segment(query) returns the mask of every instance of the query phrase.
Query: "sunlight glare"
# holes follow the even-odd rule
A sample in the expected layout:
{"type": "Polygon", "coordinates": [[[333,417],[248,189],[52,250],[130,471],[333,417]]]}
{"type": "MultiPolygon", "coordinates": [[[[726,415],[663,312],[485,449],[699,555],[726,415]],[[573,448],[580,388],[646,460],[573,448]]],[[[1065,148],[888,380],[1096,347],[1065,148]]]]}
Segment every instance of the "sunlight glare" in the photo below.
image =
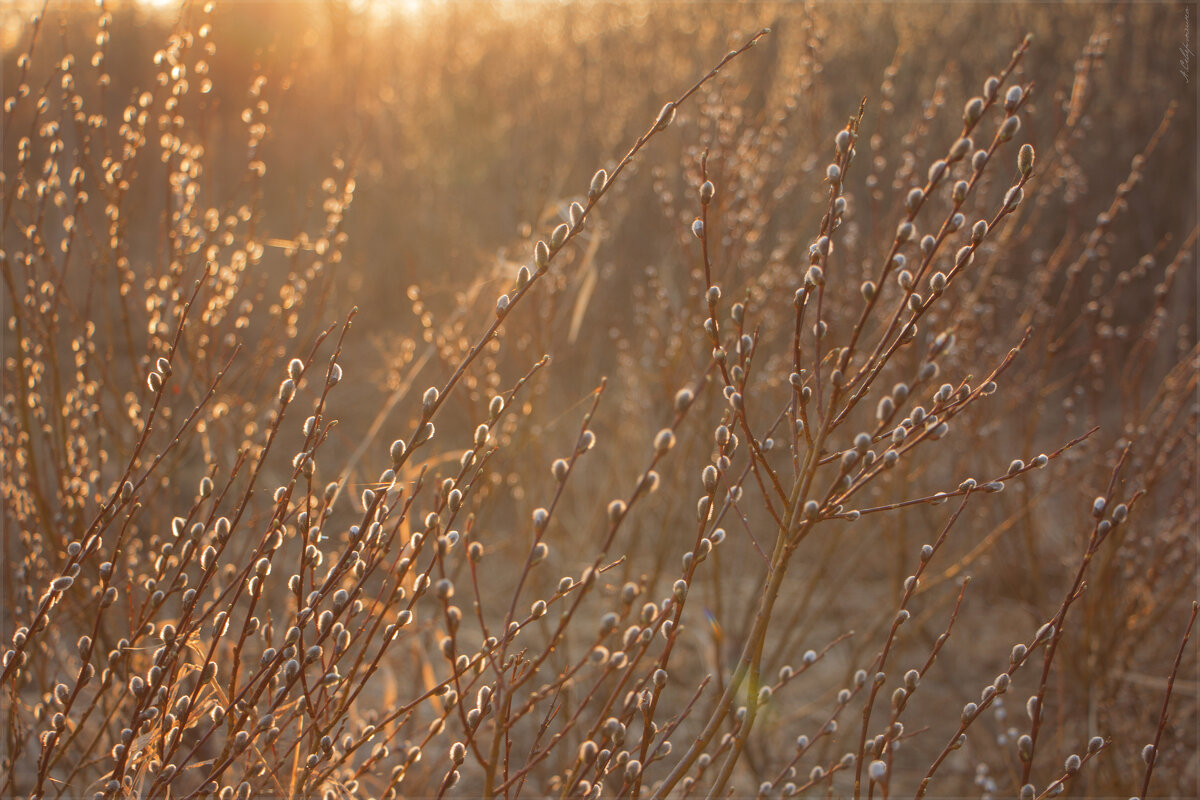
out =
{"type": "Polygon", "coordinates": [[[442,3],[437,0],[350,0],[349,4],[354,11],[367,13],[381,20],[397,17],[409,20],[414,20],[422,16],[432,7],[442,3]]]}

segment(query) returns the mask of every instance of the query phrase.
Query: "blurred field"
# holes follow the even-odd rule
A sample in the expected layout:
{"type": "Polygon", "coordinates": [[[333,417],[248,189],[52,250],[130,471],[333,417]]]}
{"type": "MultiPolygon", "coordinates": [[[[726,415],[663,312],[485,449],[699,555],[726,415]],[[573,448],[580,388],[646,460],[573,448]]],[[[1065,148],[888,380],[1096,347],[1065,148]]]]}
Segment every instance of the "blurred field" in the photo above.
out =
{"type": "Polygon", "coordinates": [[[1049,797],[1198,796],[1200,666],[1190,632],[1197,598],[1197,80],[1179,49],[1196,38],[1194,9],[1166,4],[370,3],[301,2],[148,4],[12,3],[3,23],[3,558],[0,795],[52,797],[818,796],[1049,797]],[[665,117],[659,112],[765,27],[771,29],[665,117]]]}

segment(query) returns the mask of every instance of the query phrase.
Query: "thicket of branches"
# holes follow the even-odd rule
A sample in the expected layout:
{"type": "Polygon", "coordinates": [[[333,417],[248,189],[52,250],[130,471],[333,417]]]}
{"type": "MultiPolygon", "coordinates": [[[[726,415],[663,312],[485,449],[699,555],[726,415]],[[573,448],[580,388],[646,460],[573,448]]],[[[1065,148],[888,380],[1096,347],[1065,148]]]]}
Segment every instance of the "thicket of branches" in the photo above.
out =
{"type": "Polygon", "coordinates": [[[936,6],[849,10],[831,6],[430,6],[421,17],[379,15],[368,6],[188,3],[168,14],[52,3],[6,34],[3,185],[3,578],[2,795],[43,797],[470,796],[654,797],[1186,795],[1197,791],[1195,654],[1197,422],[1195,103],[1161,38],[1180,24],[1168,7],[936,6]]]}

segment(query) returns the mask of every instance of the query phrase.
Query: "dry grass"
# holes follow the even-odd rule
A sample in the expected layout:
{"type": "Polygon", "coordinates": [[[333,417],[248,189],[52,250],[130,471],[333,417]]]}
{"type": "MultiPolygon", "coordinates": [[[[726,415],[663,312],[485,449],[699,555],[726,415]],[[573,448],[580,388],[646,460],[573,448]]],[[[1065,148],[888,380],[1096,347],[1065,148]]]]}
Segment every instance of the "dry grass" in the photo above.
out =
{"type": "Polygon", "coordinates": [[[3,210],[3,525],[2,796],[53,797],[784,797],[1194,796],[1197,792],[1197,546],[1196,104],[1174,52],[1191,20],[1170,6],[941,5],[890,7],[450,4],[374,18],[367,6],[311,3],[96,9],[58,3],[5,30],[3,210]]]}

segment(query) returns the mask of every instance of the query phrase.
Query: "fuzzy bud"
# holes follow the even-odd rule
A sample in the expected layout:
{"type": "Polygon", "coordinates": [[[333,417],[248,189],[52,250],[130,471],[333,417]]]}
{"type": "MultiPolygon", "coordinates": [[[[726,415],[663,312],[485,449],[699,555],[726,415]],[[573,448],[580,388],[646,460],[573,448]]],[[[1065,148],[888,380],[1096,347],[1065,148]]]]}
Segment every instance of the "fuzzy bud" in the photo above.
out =
{"type": "Polygon", "coordinates": [[[676,104],[673,102],[668,102],[662,108],[658,114],[653,127],[653,131],[660,131],[668,127],[675,117],[676,109],[676,104]]]}
{"type": "Polygon", "coordinates": [[[1027,143],[1020,148],[1017,161],[1018,169],[1022,175],[1027,177],[1031,172],[1033,168],[1035,160],[1035,154],[1033,146],[1027,143]]]}
{"type": "Polygon", "coordinates": [[[988,223],[984,220],[979,220],[973,225],[971,233],[971,240],[974,245],[978,245],[986,237],[988,230],[988,223]]]}
{"type": "Polygon", "coordinates": [[[595,202],[607,184],[608,179],[607,172],[603,169],[599,169],[593,176],[588,191],[588,198],[590,202],[595,202]]]}
{"type": "Polygon", "coordinates": [[[1010,114],[1015,110],[1022,100],[1024,94],[1021,86],[1012,86],[1006,93],[1004,104],[1005,111],[1010,114]]]}
{"type": "Polygon", "coordinates": [[[964,105],[963,118],[964,122],[968,125],[973,125],[979,120],[983,112],[985,103],[982,97],[973,97],[964,105]]]}
{"type": "Polygon", "coordinates": [[[999,142],[1006,142],[1012,139],[1020,129],[1020,118],[1016,116],[1007,117],[1001,126],[998,136],[999,142]]]}

